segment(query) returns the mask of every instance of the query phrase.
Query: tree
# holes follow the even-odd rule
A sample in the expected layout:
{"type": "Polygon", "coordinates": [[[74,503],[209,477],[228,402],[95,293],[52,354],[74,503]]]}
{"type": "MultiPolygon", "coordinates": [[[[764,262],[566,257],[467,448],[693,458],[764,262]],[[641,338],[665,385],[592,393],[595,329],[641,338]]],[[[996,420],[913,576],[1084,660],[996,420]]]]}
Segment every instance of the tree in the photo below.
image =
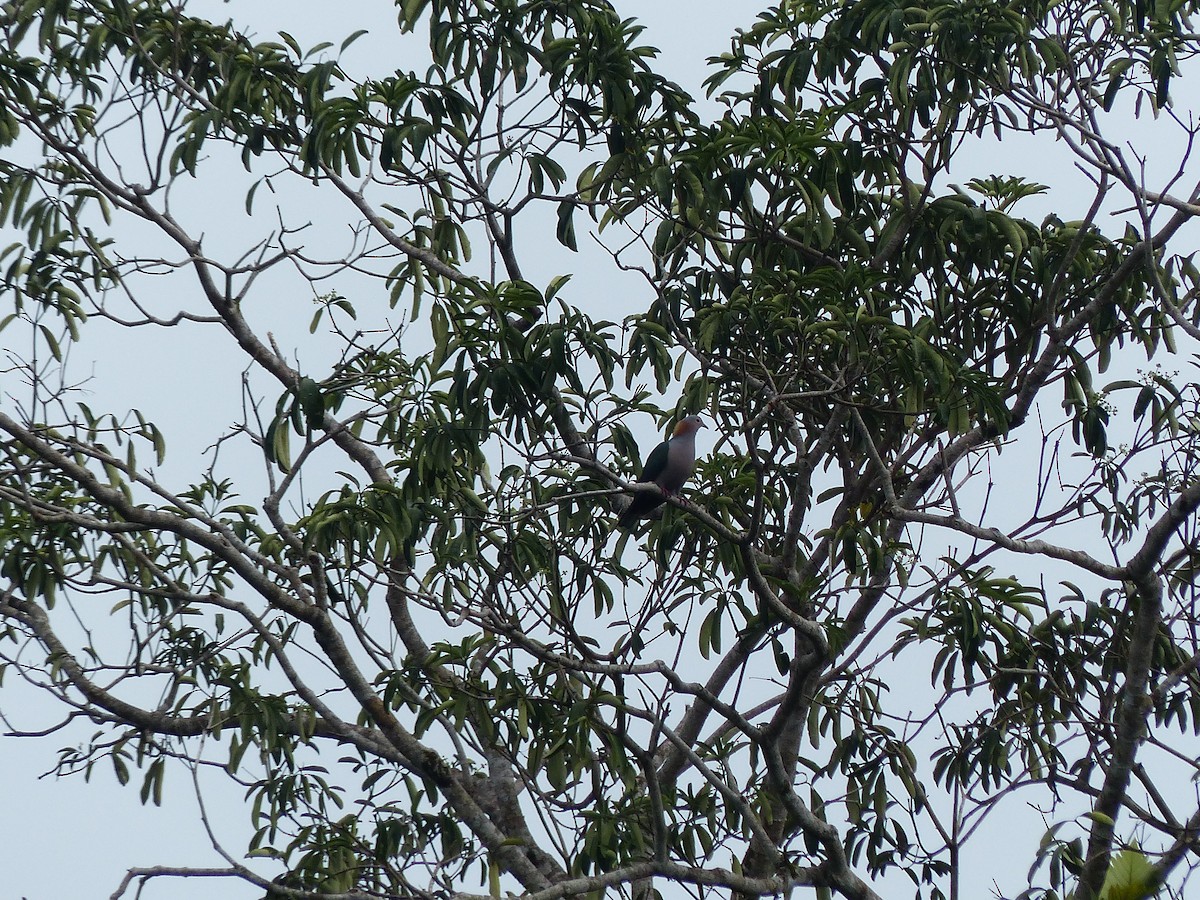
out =
{"type": "MultiPolygon", "coordinates": [[[[1197,46],[1191,2],[784,2],[738,33],[707,81],[718,116],[659,72],[637,26],[603,0],[410,0],[397,7],[399,33],[429,40],[424,75],[376,60],[377,73],[354,74],[353,39],[307,49],[285,32],[266,42],[160,0],[15,0],[4,5],[2,221],[20,237],[3,255],[10,358],[1,412],[2,665],[42,689],[64,728],[86,719],[93,736],[59,758],[62,774],[108,765],[157,804],[174,770],[218,765],[247,790],[252,838],[218,869],[275,897],[679,895],[768,896],[805,888],[819,896],[977,896],[961,858],[1009,811],[1040,803],[1046,835],[1030,855],[1027,897],[1177,897],[1200,851],[1194,738],[1200,717],[1197,561],[1198,282],[1185,227],[1200,211],[1200,182],[1188,181],[1195,124],[1174,102],[1197,46]],[[171,434],[117,398],[101,410],[69,358],[96,331],[222,341],[205,365],[241,376],[240,417],[171,434]],[[633,430],[698,411],[715,435],[688,490],[632,536],[614,529],[643,455],[633,430]],[[950,169],[980,169],[976,147],[1020,139],[1046,154],[1062,148],[1091,190],[1084,198],[1002,171],[950,184],[950,169]],[[1129,124],[1181,151],[1161,174],[1129,124]],[[609,290],[636,283],[641,311],[617,321],[609,290]],[[574,250],[595,287],[555,269],[574,250]],[[1080,215],[1026,217],[1051,201],[1080,215]],[[291,331],[311,316],[312,342],[291,331]]],[[[165,865],[132,870],[118,893],[159,874],[199,874],[165,865]]]]}

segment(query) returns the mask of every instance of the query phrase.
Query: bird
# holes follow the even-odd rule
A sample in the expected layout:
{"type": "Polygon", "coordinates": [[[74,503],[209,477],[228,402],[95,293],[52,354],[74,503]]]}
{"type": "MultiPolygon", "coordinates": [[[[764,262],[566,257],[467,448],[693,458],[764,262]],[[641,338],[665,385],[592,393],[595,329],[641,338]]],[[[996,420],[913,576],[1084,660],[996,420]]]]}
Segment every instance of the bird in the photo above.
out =
{"type": "Polygon", "coordinates": [[[705,425],[699,415],[690,415],[677,422],[670,438],[662,442],[649,454],[643,467],[638,483],[655,483],[664,493],[641,491],[635,494],[626,510],[619,517],[618,524],[622,529],[631,530],[639,519],[650,513],[664,503],[667,495],[673,494],[680,490],[694,469],[696,459],[695,440],[696,432],[705,425]]]}

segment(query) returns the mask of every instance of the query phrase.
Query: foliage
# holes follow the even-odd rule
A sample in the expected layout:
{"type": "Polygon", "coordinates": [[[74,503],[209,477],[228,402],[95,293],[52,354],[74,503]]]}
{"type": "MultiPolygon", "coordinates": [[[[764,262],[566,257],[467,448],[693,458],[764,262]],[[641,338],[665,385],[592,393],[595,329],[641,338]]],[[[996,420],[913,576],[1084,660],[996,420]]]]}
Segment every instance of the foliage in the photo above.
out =
{"type": "MultiPolygon", "coordinates": [[[[1172,783],[1194,775],[1200,706],[1196,605],[1197,429],[1198,272],[1185,240],[1200,194],[1186,176],[1195,130],[1178,99],[1197,45],[1193,2],[781,2],[737,34],[706,80],[714,113],[659,71],[639,25],[602,0],[406,0],[396,6],[396,36],[426,70],[359,71],[357,35],[307,49],[287,32],[265,41],[160,0],[9,0],[0,63],[0,221],[14,238],[1,259],[11,362],[0,408],[0,666],[45,689],[47,700],[99,728],[58,758],[63,774],[110,764],[123,784],[141,770],[142,802],[168,802],[172,770],[218,764],[246,791],[251,837],[219,870],[273,897],[666,894],[881,896],[909,883],[920,898],[970,894],[963,851],[996,839],[992,823],[1035,802],[1045,812],[1024,898],[1178,895],[1197,854],[1198,801],[1172,783]],[[216,342],[202,360],[227,411],[173,426],[82,392],[71,358],[110,334],[216,342]],[[687,492],[631,538],[614,529],[643,453],[634,430],[700,411],[715,436],[687,492]],[[979,171],[980,149],[1018,142],[1068,157],[1091,190],[1085,198],[1015,171],[979,171]],[[1161,176],[1123,129],[1182,138],[1179,164],[1161,176]],[[640,288],[628,310],[613,300],[617,283],[640,288]],[[245,373],[224,398],[219,372],[245,373]]],[[[136,880],[197,871],[132,867],[118,895],[136,880]]]]}

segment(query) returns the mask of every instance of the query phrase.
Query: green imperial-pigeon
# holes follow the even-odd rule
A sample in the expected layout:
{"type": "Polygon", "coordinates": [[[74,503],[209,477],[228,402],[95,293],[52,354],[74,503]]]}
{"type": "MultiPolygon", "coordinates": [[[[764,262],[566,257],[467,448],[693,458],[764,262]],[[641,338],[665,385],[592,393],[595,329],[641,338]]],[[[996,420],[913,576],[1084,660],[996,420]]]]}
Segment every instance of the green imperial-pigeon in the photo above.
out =
{"type": "MultiPolygon", "coordinates": [[[[705,426],[698,415],[690,415],[677,423],[670,438],[662,442],[652,451],[644,464],[639,483],[654,483],[666,494],[673,494],[680,490],[694,469],[696,457],[695,442],[696,431],[705,426]]],[[[665,494],[646,491],[641,491],[634,496],[628,508],[621,515],[617,524],[624,529],[631,529],[637,520],[650,513],[665,502],[665,494]]]]}

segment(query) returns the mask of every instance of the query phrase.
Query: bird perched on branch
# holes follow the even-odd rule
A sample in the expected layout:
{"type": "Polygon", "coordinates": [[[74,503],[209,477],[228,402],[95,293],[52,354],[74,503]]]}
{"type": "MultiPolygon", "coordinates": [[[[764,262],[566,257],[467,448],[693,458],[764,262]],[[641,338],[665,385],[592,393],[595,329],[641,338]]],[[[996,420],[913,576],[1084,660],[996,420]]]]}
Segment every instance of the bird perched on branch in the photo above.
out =
{"type": "Polygon", "coordinates": [[[699,416],[691,414],[677,423],[670,438],[658,444],[645,461],[639,483],[655,483],[664,493],[641,491],[634,496],[629,506],[620,516],[618,524],[621,528],[631,529],[637,520],[647,515],[664,503],[667,495],[675,494],[681,488],[693,471],[696,459],[695,440],[696,432],[705,425],[699,416]]]}

